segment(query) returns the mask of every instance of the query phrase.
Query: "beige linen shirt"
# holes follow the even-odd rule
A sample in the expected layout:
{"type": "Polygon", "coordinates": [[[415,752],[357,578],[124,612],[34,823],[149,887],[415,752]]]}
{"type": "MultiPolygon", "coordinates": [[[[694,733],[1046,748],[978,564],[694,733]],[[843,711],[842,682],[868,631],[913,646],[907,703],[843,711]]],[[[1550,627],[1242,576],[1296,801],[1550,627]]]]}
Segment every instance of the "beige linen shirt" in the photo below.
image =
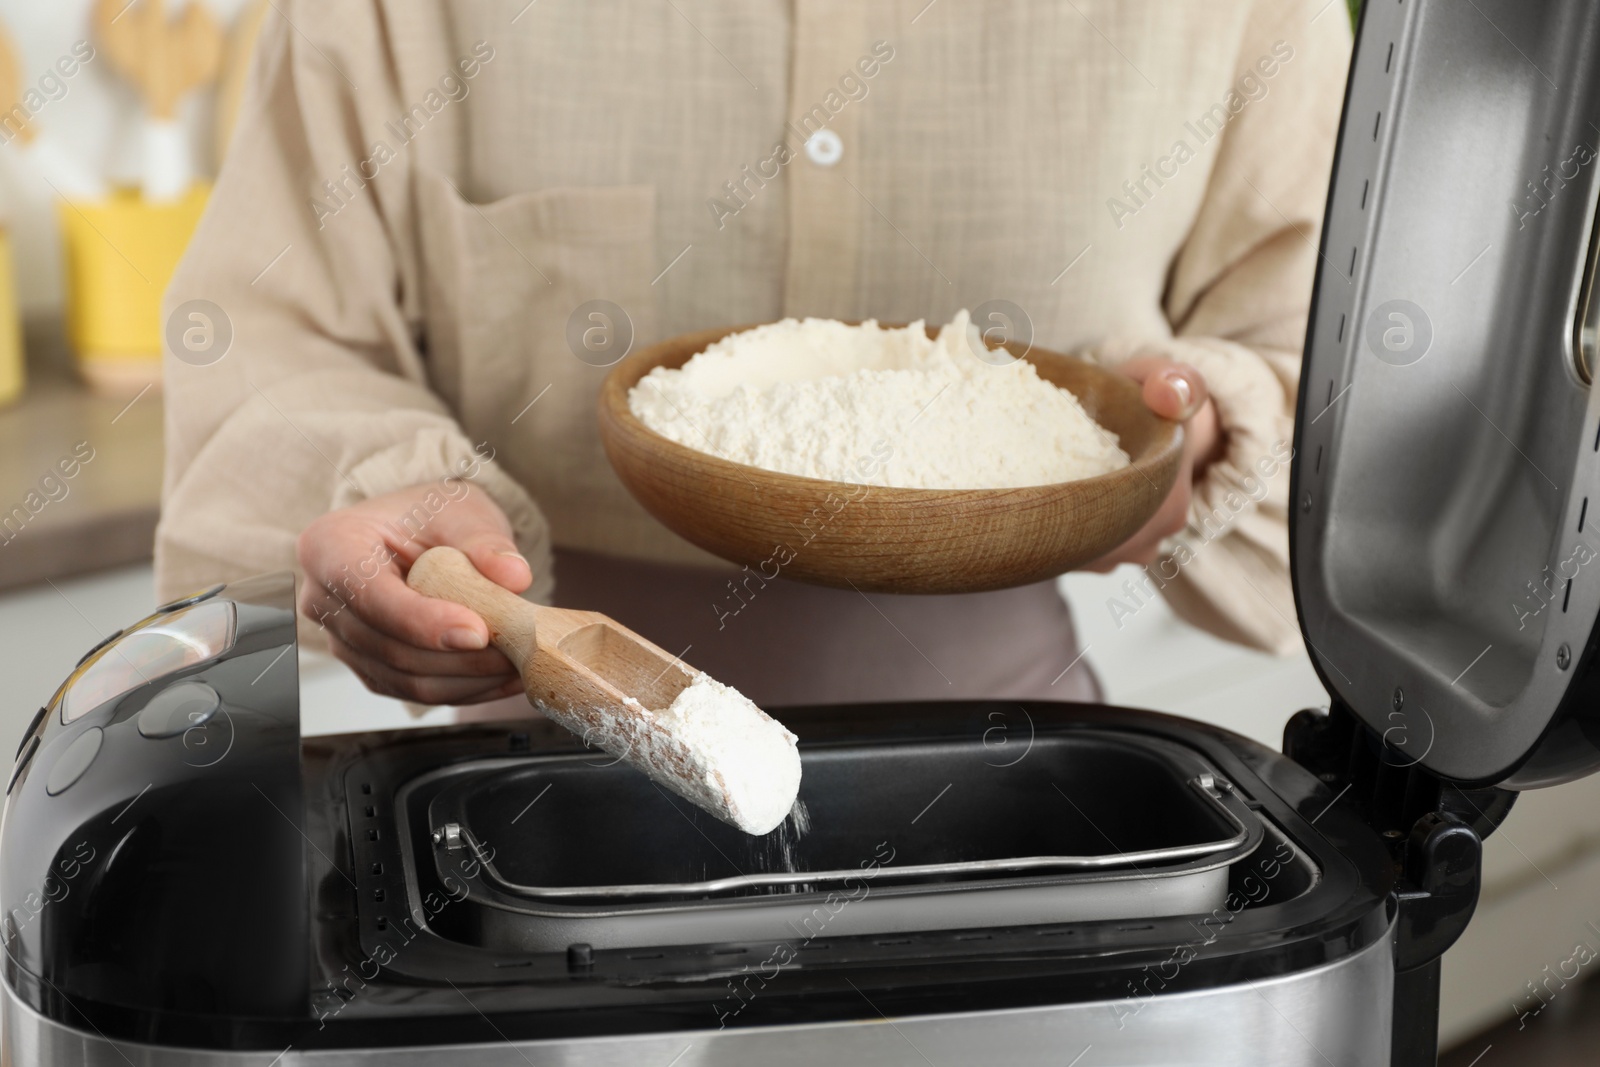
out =
{"type": "Polygon", "coordinates": [[[794,316],[945,322],[960,308],[1006,299],[1025,311],[1036,344],[1116,362],[1142,350],[1193,363],[1206,375],[1227,433],[1227,453],[1198,486],[1181,565],[1162,591],[1181,615],[1228,638],[1279,651],[1298,645],[1286,565],[1287,449],[1307,304],[1349,50],[1343,6],[1320,0],[484,0],[283,0],[268,18],[234,143],[167,307],[209,300],[232,325],[231,349],[167,359],[167,467],[156,563],[163,594],[293,564],[295,535],[321,512],[457,472],[480,449],[474,481],[504,508],[547,596],[553,546],[670,565],[714,562],[651,519],[621,487],[601,453],[593,407],[606,368],[577,357],[568,336],[579,306],[602,299],[624,310],[635,348],[685,331],[794,316]]]}

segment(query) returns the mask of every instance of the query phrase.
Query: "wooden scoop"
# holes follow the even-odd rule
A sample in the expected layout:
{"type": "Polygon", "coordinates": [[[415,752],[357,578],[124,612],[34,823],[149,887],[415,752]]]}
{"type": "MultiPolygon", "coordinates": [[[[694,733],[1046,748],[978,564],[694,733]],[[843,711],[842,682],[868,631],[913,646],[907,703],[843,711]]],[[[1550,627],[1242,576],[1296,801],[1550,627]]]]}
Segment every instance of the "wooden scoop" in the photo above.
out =
{"type": "Polygon", "coordinates": [[[695,684],[700,673],[603,614],[534,605],[482,576],[461,551],[439,546],[424,553],[411,568],[406,582],[418,593],[467,606],[487,622],[491,641],[519,668],[530,703],[567,729],[633,766],[712,814],[754,835],[771,831],[787,816],[797,794],[800,766],[793,735],[740,695],[721,686],[715,707],[694,721],[669,712],[678,696],[695,684]],[[708,735],[708,720],[719,729],[708,735]]]}

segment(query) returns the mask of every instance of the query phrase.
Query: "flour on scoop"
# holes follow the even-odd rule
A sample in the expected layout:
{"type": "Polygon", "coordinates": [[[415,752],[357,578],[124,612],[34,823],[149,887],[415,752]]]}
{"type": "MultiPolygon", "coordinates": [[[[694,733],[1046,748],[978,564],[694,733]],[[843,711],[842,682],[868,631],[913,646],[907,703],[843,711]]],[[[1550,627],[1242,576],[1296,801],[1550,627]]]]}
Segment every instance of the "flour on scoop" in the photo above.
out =
{"type": "MultiPolygon", "coordinates": [[[[667,709],[648,712],[653,728],[639,743],[648,749],[652,733],[676,750],[671,761],[682,770],[675,782],[660,779],[703,808],[709,809],[748,834],[766,834],[782,823],[795,804],[802,769],[794,735],[738,691],[699,672],[667,709]]],[[[647,751],[638,754],[648,757],[656,755],[647,751]]]]}
{"type": "Polygon", "coordinates": [[[883,329],[873,320],[857,326],[826,319],[786,320],[725,337],[677,369],[656,368],[629,392],[630,409],[647,427],[680,444],[736,462],[798,476],[862,484],[931,489],[983,489],[1055,484],[1104,474],[1130,464],[1115,435],[1096,424],[1072,393],[1043,379],[1026,359],[997,365],[977,355],[985,349],[964,309],[931,341],[921,321],[901,329],[883,329]]]}

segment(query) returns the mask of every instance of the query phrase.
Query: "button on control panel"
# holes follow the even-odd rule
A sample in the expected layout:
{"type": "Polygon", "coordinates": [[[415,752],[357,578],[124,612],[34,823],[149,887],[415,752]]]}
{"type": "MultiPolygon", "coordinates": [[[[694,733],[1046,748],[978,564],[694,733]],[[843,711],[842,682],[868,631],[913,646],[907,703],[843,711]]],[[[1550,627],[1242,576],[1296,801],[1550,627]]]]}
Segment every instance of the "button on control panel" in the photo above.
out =
{"type": "Polygon", "coordinates": [[[93,762],[102,747],[104,732],[100,727],[91,727],[83,732],[62,751],[48,771],[46,779],[46,791],[50,796],[59,795],[78,781],[93,762]]]}
{"type": "Polygon", "coordinates": [[[183,681],[168,687],[155,695],[137,716],[137,729],[141,736],[151,739],[169,738],[181,735],[193,728],[205,725],[215,716],[220,706],[220,697],[212,687],[200,681],[183,681]]]}

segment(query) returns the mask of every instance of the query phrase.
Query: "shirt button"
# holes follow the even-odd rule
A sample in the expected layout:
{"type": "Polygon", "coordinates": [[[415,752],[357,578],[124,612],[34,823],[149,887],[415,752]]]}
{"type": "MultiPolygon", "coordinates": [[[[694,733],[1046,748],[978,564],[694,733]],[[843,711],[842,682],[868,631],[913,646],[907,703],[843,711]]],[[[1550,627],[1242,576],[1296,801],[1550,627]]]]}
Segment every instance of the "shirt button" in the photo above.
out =
{"type": "Polygon", "coordinates": [[[811,135],[805,143],[805,150],[809,159],[818,166],[830,167],[836,164],[842,156],[843,147],[841,137],[831,128],[821,128],[811,135]]]}

